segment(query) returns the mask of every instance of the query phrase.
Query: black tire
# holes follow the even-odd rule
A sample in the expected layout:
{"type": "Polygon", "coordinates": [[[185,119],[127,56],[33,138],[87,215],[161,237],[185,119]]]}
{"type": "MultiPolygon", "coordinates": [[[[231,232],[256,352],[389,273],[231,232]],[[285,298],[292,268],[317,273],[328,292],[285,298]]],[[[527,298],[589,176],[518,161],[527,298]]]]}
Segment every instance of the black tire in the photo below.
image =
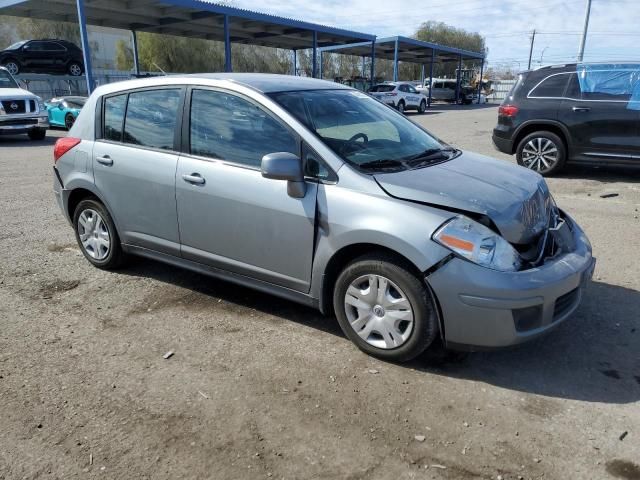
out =
{"type": "Polygon", "coordinates": [[[405,112],[405,105],[404,101],[401,100],[398,104],[397,108],[399,112],[400,113],[404,114],[405,112]]]}
{"type": "Polygon", "coordinates": [[[375,357],[388,361],[401,362],[408,361],[418,356],[428,348],[437,336],[439,329],[434,307],[430,295],[424,282],[414,274],[411,265],[392,255],[382,253],[365,255],[356,259],[344,268],[338,277],[334,288],[333,305],[336,316],[344,334],[364,352],[375,357]],[[380,348],[372,345],[358,335],[349,321],[345,305],[345,297],[352,282],[365,275],[379,275],[385,277],[400,288],[408,301],[413,311],[413,326],[407,339],[400,346],[392,348],[380,348]]]}
{"type": "Polygon", "coordinates": [[[65,126],[67,130],[70,130],[73,125],[75,121],[75,117],[70,113],[68,113],[65,117],[65,126]]]}
{"type": "Polygon", "coordinates": [[[46,135],[46,129],[42,128],[34,128],[28,131],[28,135],[31,140],[38,141],[45,139],[46,135]]]}
{"type": "Polygon", "coordinates": [[[418,108],[418,113],[423,114],[426,112],[426,101],[424,100],[422,100],[418,108]]]}
{"type": "Polygon", "coordinates": [[[538,131],[530,133],[519,141],[516,151],[516,155],[517,163],[522,166],[538,172],[544,176],[550,176],[558,173],[564,168],[567,156],[567,151],[563,140],[555,133],[548,131],[538,131]],[[547,145],[547,142],[551,142],[557,151],[557,159],[550,168],[546,168],[542,161],[530,161],[530,157],[525,159],[525,148],[531,141],[534,145],[538,145],[537,139],[540,139],[542,145],[547,145]]]}
{"type": "Polygon", "coordinates": [[[79,202],[73,213],[73,225],[77,242],[85,258],[93,265],[98,268],[108,270],[115,269],[121,266],[124,262],[124,253],[121,246],[118,234],[111,216],[102,203],[95,198],[88,198],[79,202]],[[80,225],[79,223],[81,214],[88,209],[97,212],[103,221],[109,234],[110,244],[108,252],[104,258],[98,259],[92,257],[85,247],[80,237],[80,225]]]}
{"type": "Polygon", "coordinates": [[[7,59],[2,62],[2,66],[6,68],[12,75],[16,75],[20,73],[21,67],[20,63],[16,60],[12,58],[8,59],[7,59]]]}
{"type": "Polygon", "coordinates": [[[72,76],[81,76],[84,71],[82,64],[78,62],[72,61],[68,66],[68,73],[72,76]]]}

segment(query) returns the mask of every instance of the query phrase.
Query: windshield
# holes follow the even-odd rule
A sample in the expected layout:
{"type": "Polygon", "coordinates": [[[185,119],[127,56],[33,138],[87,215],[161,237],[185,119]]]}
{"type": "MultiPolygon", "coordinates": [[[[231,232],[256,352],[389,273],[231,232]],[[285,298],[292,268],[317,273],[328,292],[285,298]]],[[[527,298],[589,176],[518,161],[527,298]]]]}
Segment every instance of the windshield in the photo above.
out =
{"type": "Polygon", "coordinates": [[[451,158],[456,151],[440,142],[402,115],[363,93],[349,89],[340,90],[296,91],[270,94],[272,98],[322,139],[326,145],[347,162],[361,170],[369,172],[379,170],[403,170],[425,166],[430,163],[440,162],[451,158]]]}
{"type": "Polygon", "coordinates": [[[81,109],[84,105],[86,101],[86,98],[68,98],[64,99],[64,101],[65,105],[66,103],[67,108],[74,108],[81,109]]]}
{"type": "Polygon", "coordinates": [[[18,84],[16,82],[8,72],[0,69],[0,88],[19,88],[18,84]]]}
{"type": "Polygon", "coordinates": [[[27,42],[25,41],[19,41],[9,46],[6,50],[14,50],[19,48],[27,42]]]}
{"type": "Polygon", "coordinates": [[[393,91],[396,87],[395,85],[385,84],[381,85],[376,85],[370,88],[368,92],[389,92],[393,91]]]}

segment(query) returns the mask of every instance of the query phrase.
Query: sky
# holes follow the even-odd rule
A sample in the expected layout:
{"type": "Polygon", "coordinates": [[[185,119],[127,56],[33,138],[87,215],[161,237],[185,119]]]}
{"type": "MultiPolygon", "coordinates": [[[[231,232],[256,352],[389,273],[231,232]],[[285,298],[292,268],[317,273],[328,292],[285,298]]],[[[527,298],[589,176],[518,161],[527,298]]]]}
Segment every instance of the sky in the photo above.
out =
{"type": "MultiPolygon", "coordinates": [[[[488,62],[495,67],[525,69],[528,61],[531,31],[537,30],[532,57],[532,67],[575,61],[584,21],[587,0],[342,0],[270,0],[266,2],[251,0],[230,0],[230,4],[234,6],[382,36],[404,35],[411,36],[422,22],[430,20],[439,21],[485,36],[489,52],[488,62]]],[[[585,49],[584,61],[603,61],[640,60],[640,0],[592,0],[589,32],[585,49]]]]}

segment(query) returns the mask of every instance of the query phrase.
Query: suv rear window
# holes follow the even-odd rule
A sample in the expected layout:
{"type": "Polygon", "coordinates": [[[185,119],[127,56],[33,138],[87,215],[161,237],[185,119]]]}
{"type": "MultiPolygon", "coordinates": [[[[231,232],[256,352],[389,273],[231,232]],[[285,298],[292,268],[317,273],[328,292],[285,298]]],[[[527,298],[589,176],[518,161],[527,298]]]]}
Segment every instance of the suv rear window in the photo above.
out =
{"type": "Polygon", "coordinates": [[[396,87],[395,85],[377,85],[372,87],[371,86],[370,92],[389,92],[393,91],[396,87]]]}
{"type": "Polygon", "coordinates": [[[569,78],[570,73],[562,73],[558,74],[554,74],[545,78],[542,82],[535,86],[529,94],[529,97],[538,98],[542,97],[547,98],[556,98],[563,97],[569,78]]]}

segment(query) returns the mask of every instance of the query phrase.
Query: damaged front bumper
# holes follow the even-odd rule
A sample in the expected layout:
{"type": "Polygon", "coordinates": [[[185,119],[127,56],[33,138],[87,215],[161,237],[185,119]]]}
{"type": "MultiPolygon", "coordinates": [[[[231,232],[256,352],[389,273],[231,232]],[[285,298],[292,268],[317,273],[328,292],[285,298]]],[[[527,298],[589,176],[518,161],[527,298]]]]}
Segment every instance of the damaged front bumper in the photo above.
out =
{"type": "Polygon", "coordinates": [[[468,350],[504,347],[528,341],[550,331],[571,315],[579,305],[585,286],[592,277],[595,266],[590,244],[584,233],[572,219],[567,216],[574,239],[574,248],[571,252],[558,255],[536,268],[515,272],[502,272],[486,268],[456,257],[425,278],[439,302],[445,341],[448,347],[468,350]]]}

